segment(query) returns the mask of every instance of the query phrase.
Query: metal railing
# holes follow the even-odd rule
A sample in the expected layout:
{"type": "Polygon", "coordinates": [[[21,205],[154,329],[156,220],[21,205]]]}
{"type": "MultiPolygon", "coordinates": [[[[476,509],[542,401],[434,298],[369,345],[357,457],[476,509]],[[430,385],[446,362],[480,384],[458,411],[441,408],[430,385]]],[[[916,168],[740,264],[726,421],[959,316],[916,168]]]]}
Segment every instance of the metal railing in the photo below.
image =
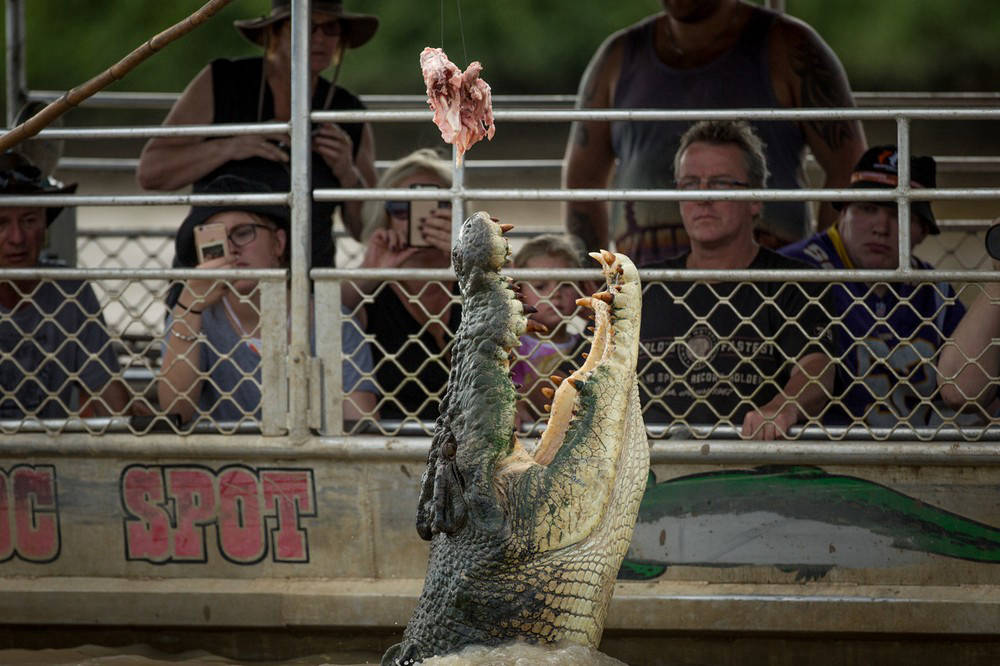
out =
{"type": "MultiPolygon", "coordinates": [[[[533,201],[689,200],[693,199],[770,201],[793,200],[847,201],[897,199],[900,211],[900,269],[893,271],[782,272],[781,278],[811,283],[837,280],[909,282],[925,280],[929,277],[910,268],[907,218],[911,200],[1000,199],[1000,188],[945,188],[913,190],[907,187],[878,191],[807,189],[790,191],[774,190],[751,190],[728,192],[680,192],[673,190],[605,189],[583,190],[498,188],[465,188],[459,168],[451,194],[454,210],[461,211],[468,200],[533,201]]],[[[321,379],[324,387],[340,386],[339,363],[318,364],[310,359],[338,358],[340,342],[338,334],[321,337],[314,357],[310,351],[292,351],[288,375],[289,402],[269,400],[269,383],[263,383],[264,404],[288,404],[290,413],[263,419],[265,434],[288,432],[299,442],[313,426],[326,435],[343,436],[340,392],[334,389],[323,392],[321,405],[308,398],[319,394],[307,388],[321,379]]],[[[497,118],[513,122],[529,121],[562,122],[575,119],[629,119],[644,122],[665,119],[705,117],[734,118],[753,116],[768,119],[794,119],[822,117],[895,119],[902,156],[908,149],[909,120],[916,118],[946,118],[951,120],[1000,118],[999,110],[939,109],[855,110],[740,110],[708,113],[699,111],[575,111],[497,112],[497,118]]],[[[419,271],[415,274],[341,269],[314,269],[307,275],[304,262],[306,221],[300,217],[293,219],[292,238],[297,239],[298,257],[292,260],[290,298],[303,312],[310,278],[315,281],[318,311],[330,314],[330,321],[317,320],[321,330],[339,331],[339,281],[362,278],[444,280],[451,280],[450,272],[419,271]]],[[[173,194],[41,196],[18,196],[5,198],[9,205],[144,206],[170,204],[217,204],[241,199],[258,203],[290,203],[293,211],[308,209],[308,186],[294,181],[290,192],[239,196],[173,194]]],[[[94,138],[178,135],[220,135],[218,125],[181,128],[155,127],[45,130],[42,138],[94,138]]],[[[437,193],[395,188],[375,189],[314,190],[311,195],[318,201],[406,198],[436,199],[437,193]]],[[[762,281],[776,277],[760,272],[643,271],[645,280],[729,280],[762,281]]],[[[429,119],[429,111],[314,112],[311,120],[393,122],[403,119],[429,119]]],[[[191,278],[184,271],[124,270],[111,273],[107,271],[59,272],[60,276],[94,280],[118,278],[138,280],[191,278]]],[[[973,282],[997,278],[989,274],[965,271],[934,272],[933,281],[950,280],[973,282]]],[[[223,133],[250,133],[277,127],[288,128],[289,124],[228,125],[223,133]]],[[[560,276],[565,279],[594,279],[597,273],[565,271],[560,276]]],[[[955,228],[979,227],[981,221],[955,222],[955,228]]],[[[293,337],[303,315],[292,315],[290,324],[293,337]]],[[[966,433],[978,437],[996,436],[989,429],[966,433]]],[[[909,162],[903,158],[901,183],[909,182],[905,166],[909,162]]],[[[927,434],[904,428],[915,439],[924,439],[927,434]]],[[[814,436],[817,431],[807,427],[796,436],[814,436]]],[[[725,437],[725,428],[713,430],[713,437],[725,437]]],[[[935,436],[947,436],[954,431],[938,429],[935,436]]],[[[4,272],[0,277],[15,280],[20,276],[4,272]]],[[[119,425],[111,420],[106,425],[113,430],[119,425]]],[[[271,331],[274,340],[284,332],[271,331]]]]}

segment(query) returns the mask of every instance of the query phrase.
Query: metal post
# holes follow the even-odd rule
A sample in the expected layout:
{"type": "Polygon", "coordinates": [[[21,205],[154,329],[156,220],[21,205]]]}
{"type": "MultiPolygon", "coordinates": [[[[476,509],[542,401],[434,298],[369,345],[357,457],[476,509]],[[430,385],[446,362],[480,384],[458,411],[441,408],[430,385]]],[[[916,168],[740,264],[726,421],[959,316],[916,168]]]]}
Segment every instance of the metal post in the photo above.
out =
{"type": "Polygon", "coordinates": [[[308,422],[309,392],[308,387],[310,350],[309,345],[309,272],[311,257],[311,201],[310,96],[309,80],[310,0],[293,0],[291,16],[291,157],[290,173],[291,235],[291,340],[288,358],[289,368],[289,432],[293,441],[302,442],[308,435],[308,422]]]}
{"type": "Polygon", "coordinates": [[[897,117],[898,177],[897,189],[899,193],[897,197],[898,211],[898,246],[899,270],[903,272],[911,272],[911,236],[910,229],[911,209],[909,195],[911,190],[910,186],[911,176],[910,160],[909,119],[901,116],[897,117]]]}
{"type": "Polygon", "coordinates": [[[461,226],[464,221],[464,192],[464,161],[459,162],[458,149],[453,145],[453,155],[452,162],[453,166],[452,191],[452,234],[451,238],[452,248],[456,247],[461,226]]]}
{"type": "Polygon", "coordinates": [[[285,347],[287,343],[287,297],[285,281],[277,282],[269,281],[260,281],[260,316],[262,347],[261,370],[261,433],[266,436],[278,436],[284,434],[286,426],[284,418],[288,411],[288,397],[285,354],[285,347]]]}
{"type": "Polygon", "coordinates": [[[339,436],[343,434],[343,360],[344,356],[342,334],[343,319],[341,309],[341,280],[318,280],[315,284],[315,328],[323,333],[316,336],[316,355],[322,363],[322,401],[321,410],[323,417],[320,425],[322,435],[329,436],[339,436]]]}
{"type": "Polygon", "coordinates": [[[25,31],[24,5],[21,0],[6,0],[6,127],[13,127],[18,113],[27,101],[25,31]]]}

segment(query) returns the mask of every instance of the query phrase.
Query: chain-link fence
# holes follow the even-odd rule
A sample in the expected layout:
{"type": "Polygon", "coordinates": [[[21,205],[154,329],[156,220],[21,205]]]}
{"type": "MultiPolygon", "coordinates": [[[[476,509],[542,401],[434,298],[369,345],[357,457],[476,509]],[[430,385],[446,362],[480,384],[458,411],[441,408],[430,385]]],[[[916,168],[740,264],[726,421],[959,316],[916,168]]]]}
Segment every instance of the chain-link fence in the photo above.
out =
{"type": "MultiPolygon", "coordinates": [[[[652,436],[711,438],[739,436],[748,413],[774,405],[797,410],[788,438],[889,439],[904,433],[917,439],[986,438],[996,413],[996,368],[989,366],[990,349],[963,350],[960,365],[942,377],[937,369],[940,353],[970,303],[981,297],[1000,312],[1000,300],[987,282],[885,281],[887,275],[829,283],[802,275],[739,275],[740,280],[691,280],[674,271],[645,271],[643,329],[638,373],[645,420],[652,436]],[[987,379],[958,403],[943,400],[939,387],[966,370],[977,370],[987,379]]],[[[242,300],[259,323],[253,330],[240,330],[221,300],[198,315],[196,327],[182,310],[174,309],[141,337],[121,336],[149,310],[122,304],[137,283],[161,304],[173,282],[168,280],[99,279],[87,282],[75,278],[3,282],[25,298],[26,304],[1,319],[2,432],[79,427],[95,433],[124,428],[134,433],[259,430],[268,407],[281,430],[286,409],[287,285],[281,271],[274,272],[256,293],[242,300]],[[104,315],[113,303],[126,315],[114,326],[104,315]]],[[[316,289],[325,311],[314,300],[310,344],[326,370],[335,365],[340,391],[326,383],[322,401],[338,400],[345,433],[429,434],[447,384],[451,343],[461,317],[461,303],[445,270],[424,278],[418,272],[403,279],[383,280],[352,308],[330,313],[326,300],[342,283],[320,280],[316,289]]],[[[511,376],[525,396],[518,410],[524,432],[544,427],[547,400],[542,390],[579,365],[589,343],[585,310],[565,304],[589,293],[578,271],[536,271],[522,281],[526,290],[546,279],[553,287],[538,296],[538,307],[558,322],[545,337],[525,335],[511,364],[511,376]],[[557,290],[568,290],[573,298],[554,298],[557,290]]]]}

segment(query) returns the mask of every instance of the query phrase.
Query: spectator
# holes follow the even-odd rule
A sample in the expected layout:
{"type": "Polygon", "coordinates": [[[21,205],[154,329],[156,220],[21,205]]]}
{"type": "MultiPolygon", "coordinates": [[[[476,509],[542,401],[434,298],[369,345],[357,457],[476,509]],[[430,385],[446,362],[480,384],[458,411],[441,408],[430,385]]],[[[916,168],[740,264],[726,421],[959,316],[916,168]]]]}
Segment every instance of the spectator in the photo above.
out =
{"type": "MultiPolygon", "coordinates": [[[[688,425],[728,423],[740,429],[743,436],[770,440],[786,434],[790,426],[819,411],[829,396],[833,376],[825,346],[828,321],[821,307],[808,301],[806,289],[792,282],[774,280],[749,283],[648,283],[644,296],[639,371],[647,421],[673,422],[682,418],[688,425]]],[[[759,201],[681,201],[681,217],[692,246],[690,252],[654,266],[658,268],[773,270],[803,268],[807,265],[784,257],[758,245],[753,236],[754,222],[762,210],[759,201]]],[[[767,167],[760,139],[746,122],[699,122],[683,135],[674,161],[679,191],[761,188],[766,181],[767,167]]]]}
{"type": "MultiPolygon", "coordinates": [[[[1000,283],[988,282],[981,285],[982,289],[947,341],[942,346],[937,365],[939,386],[945,403],[956,410],[965,410],[984,416],[986,421],[1000,416],[1000,402],[997,390],[1000,374],[1000,289],[1000,283]]],[[[992,267],[994,271],[1000,271],[1000,257],[994,257],[992,267]]],[[[993,233],[1000,234],[1000,226],[994,226],[993,233]]],[[[995,225],[1000,225],[1000,219],[996,219],[995,225]]]]}
{"type": "MultiPolygon", "coordinates": [[[[165,411],[179,415],[183,422],[191,420],[197,412],[218,421],[240,421],[250,418],[259,419],[261,400],[261,360],[260,293],[256,279],[236,280],[228,284],[217,280],[193,279],[185,284],[170,312],[164,337],[163,365],[157,387],[160,404],[165,411]]],[[[194,234],[198,225],[216,223],[225,225],[230,255],[206,259],[195,267],[203,269],[243,268],[252,269],[287,267],[289,218],[286,207],[241,203],[214,206],[194,206],[180,227],[176,241],[176,250],[181,266],[194,266],[197,261],[194,234]]],[[[370,349],[362,343],[360,328],[348,318],[342,325],[344,355],[343,374],[345,420],[355,420],[372,414],[375,401],[373,392],[363,384],[361,373],[371,373],[370,349]]],[[[267,191],[267,185],[225,174],[209,184],[206,190],[212,193],[242,193],[267,191]]]]}
{"type": "MultiPolygon", "coordinates": [[[[664,11],[611,35],[596,52],[580,83],[577,107],[592,109],[692,109],[852,107],[854,103],[845,73],[836,56],[813,29],[799,20],[743,1],[683,2],[679,0],[663,0],[664,11]]],[[[617,122],[586,121],[574,123],[567,146],[563,182],[567,188],[606,188],[614,166],[613,188],[663,188],[673,181],[672,159],[687,122],[617,122]]],[[[663,201],[613,202],[610,224],[605,202],[569,202],[566,220],[567,230],[581,238],[588,249],[609,247],[609,238],[640,267],[664,260],[689,246],[676,204],[663,201]]],[[[805,122],[780,121],[753,123],[765,143],[771,178],[765,186],[779,188],[802,188],[804,149],[807,145],[824,171],[826,187],[846,187],[851,167],[866,147],[860,122],[816,120],[805,122]]],[[[772,202],[758,230],[758,243],[773,248],[804,238],[812,231],[806,202],[772,202]]],[[[826,229],[836,216],[826,204],[820,208],[819,226],[826,229]]]]}
{"type": "MultiPolygon", "coordinates": [[[[234,60],[216,59],[201,71],[184,91],[164,121],[167,125],[247,123],[290,119],[290,0],[272,0],[271,12],[262,18],[235,21],[236,29],[250,41],[265,48],[265,56],[234,60]]],[[[206,185],[221,174],[232,174],[256,181],[279,184],[278,190],[289,189],[288,135],[242,135],[217,137],[163,137],[150,139],[142,151],[137,176],[140,186],[150,190],[174,190],[194,183],[194,192],[203,192],[206,185]]],[[[372,38],[378,26],[377,17],[346,12],[340,0],[313,0],[312,6],[309,68],[313,110],[347,110],[364,108],[359,99],[335,83],[346,48],[358,48],[372,38]],[[319,75],[333,62],[336,66],[332,83],[319,75]]],[[[317,188],[365,188],[375,181],[373,134],[369,125],[353,123],[326,123],[314,125],[312,143],[312,185],[317,188]]],[[[347,231],[356,239],[361,235],[361,201],[343,203],[315,202],[312,209],[312,266],[333,266],[332,214],[339,205],[347,231]]]]}
{"type": "MultiPolygon", "coordinates": [[[[403,280],[386,285],[374,280],[359,280],[350,288],[342,290],[343,303],[352,310],[361,303],[357,316],[374,339],[373,354],[377,382],[384,395],[378,410],[384,419],[402,419],[412,416],[426,421],[436,419],[448,377],[448,352],[452,336],[460,322],[460,307],[453,301],[453,282],[428,282],[424,280],[403,280]]],[[[448,268],[450,264],[451,234],[451,208],[440,204],[417,219],[414,215],[414,201],[388,201],[380,205],[370,204],[366,233],[367,245],[361,268],[448,268]],[[419,237],[426,246],[412,246],[407,228],[418,224],[419,237]]],[[[401,159],[381,176],[377,188],[439,187],[443,189],[451,186],[451,165],[431,150],[421,149],[401,159]]]]}
{"type": "MultiPolygon", "coordinates": [[[[102,307],[90,285],[78,280],[17,279],[0,281],[0,384],[3,390],[0,399],[0,419],[63,418],[69,415],[90,416],[120,413],[126,408],[127,396],[126,387],[120,379],[119,363],[102,315],[102,307]]],[[[62,209],[55,207],[0,205],[0,269],[27,269],[38,267],[48,228],[62,209]]],[[[0,156],[0,193],[10,195],[65,194],[75,192],[76,184],[65,185],[45,176],[23,156],[9,151],[0,156]]]]}
{"type": "MultiPolygon", "coordinates": [[[[828,422],[859,420],[876,427],[893,427],[902,419],[915,426],[931,424],[939,410],[932,406],[938,387],[932,362],[945,339],[953,333],[965,310],[949,284],[875,283],[850,282],[831,288],[832,312],[839,314],[832,330],[838,359],[837,394],[842,395],[844,414],[834,407],[825,415],[828,422]]],[[[897,203],[891,201],[835,202],[842,216],[836,226],[782,250],[781,254],[822,268],[891,270],[898,267],[898,232],[897,203]]],[[[852,171],[850,188],[896,188],[898,157],[895,145],[874,146],[863,155],[852,171]]],[[[928,235],[940,234],[929,201],[914,201],[911,205],[910,236],[911,250],[928,235]]],[[[911,157],[911,188],[934,188],[936,181],[936,166],[933,157],[911,157]]],[[[934,269],[929,263],[912,256],[911,267],[923,270],[934,269]]]]}
{"type": "MultiPolygon", "coordinates": [[[[398,160],[382,174],[377,186],[381,188],[450,188],[452,180],[452,165],[437,152],[428,148],[421,148],[398,160]]],[[[385,202],[376,200],[365,202],[362,238],[367,241],[378,228],[395,230],[396,240],[400,241],[397,246],[406,245],[401,221],[409,222],[410,201],[385,202]]],[[[443,207],[422,224],[432,223],[425,229],[428,236],[423,240],[430,243],[430,236],[434,237],[438,246],[444,248],[443,241],[448,240],[450,254],[451,218],[451,209],[443,207]],[[447,217],[448,226],[437,224],[447,217]]]]}
{"type": "MultiPolygon", "coordinates": [[[[579,332],[571,331],[569,324],[578,308],[576,302],[584,293],[576,283],[558,279],[543,279],[522,284],[523,304],[538,311],[531,318],[549,328],[547,333],[527,333],[521,336],[517,355],[521,359],[514,363],[511,372],[513,382],[523,388],[526,397],[518,405],[519,418],[524,421],[536,421],[544,415],[544,405],[552,400],[542,393],[543,388],[555,389],[550,379],[553,374],[570,375],[582,362],[581,352],[586,351],[587,342],[579,332]]],[[[513,257],[513,268],[554,269],[581,268],[581,250],[571,238],[552,234],[545,234],[536,237],[524,244],[513,257]]],[[[590,295],[592,288],[584,292],[590,295]]]]}

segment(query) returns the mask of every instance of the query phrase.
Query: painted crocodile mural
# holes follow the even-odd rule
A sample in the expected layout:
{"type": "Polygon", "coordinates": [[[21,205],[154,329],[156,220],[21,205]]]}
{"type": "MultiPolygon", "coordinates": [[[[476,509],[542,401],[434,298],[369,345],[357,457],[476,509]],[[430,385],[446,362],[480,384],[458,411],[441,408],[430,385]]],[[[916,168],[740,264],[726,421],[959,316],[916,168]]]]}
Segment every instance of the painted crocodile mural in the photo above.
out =
{"type": "Polygon", "coordinates": [[[669,566],[731,566],[772,564],[783,570],[795,571],[799,580],[819,579],[835,566],[855,568],[897,566],[917,563],[931,555],[1000,564],[1000,529],[950,512],[885,486],[859,477],[833,474],[812,466],[767,466],[746,470],[728,470],[683,476],[657,483],[652,472],[641,504],[633,541],[618,578],[648,580],[663,574],[669,566]]]}
{"type": "Polygon", "coordinates": [[[511,356],[521,334],[533,327],[509,279],[499,274],[511,251],[503,235],[509,228],[480,211],[465,220],[452,258],[463,297],[463,317],[454,345],[449,384],[433,436],[418,503],[417,526],[420,536],[432,542],[423,593],[399,643],[386,652],[382,664],[412,664],[431,656],[452,653],[470,644],[495,645],[519,639],[532,643],[567,643],[598,646],[617,573],[628,546],[649,468],[648,443],[640,412],[635,372],[642,290],[636,269],[626,256],[605,251],[591,255],[601,263],[607,289],[578,302],[594,309],[595,328],[590,352],[583,365],[554,391],[549,424],[531,453],[515,436],[515,406],[518,396],[508,374],[511,356]]]}

